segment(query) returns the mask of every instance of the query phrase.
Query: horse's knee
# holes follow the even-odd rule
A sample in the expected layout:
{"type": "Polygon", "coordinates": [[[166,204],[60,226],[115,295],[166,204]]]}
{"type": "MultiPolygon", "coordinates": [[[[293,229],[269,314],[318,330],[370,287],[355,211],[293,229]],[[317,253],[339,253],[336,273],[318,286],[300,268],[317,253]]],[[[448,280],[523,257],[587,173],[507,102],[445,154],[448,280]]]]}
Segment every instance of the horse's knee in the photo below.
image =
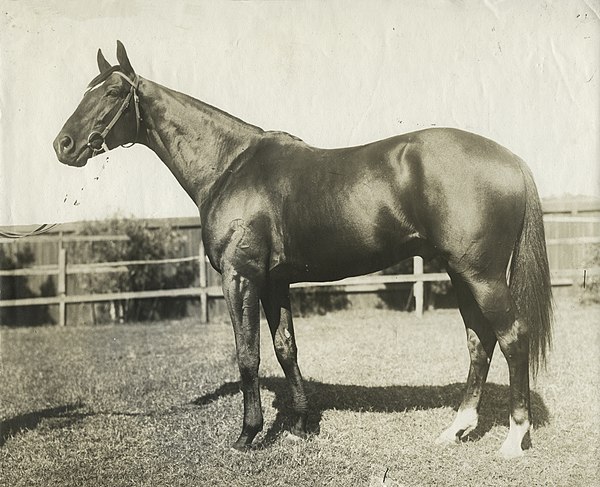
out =
{"type": "Polygon", "coordinates": [[[297,352],[293,338],[289,331],[286,329],[280,330],[279,329],[275,334],[273,341],[275,352],[278,359],[281,364],[288,364],[296,361],[297,352]]]}

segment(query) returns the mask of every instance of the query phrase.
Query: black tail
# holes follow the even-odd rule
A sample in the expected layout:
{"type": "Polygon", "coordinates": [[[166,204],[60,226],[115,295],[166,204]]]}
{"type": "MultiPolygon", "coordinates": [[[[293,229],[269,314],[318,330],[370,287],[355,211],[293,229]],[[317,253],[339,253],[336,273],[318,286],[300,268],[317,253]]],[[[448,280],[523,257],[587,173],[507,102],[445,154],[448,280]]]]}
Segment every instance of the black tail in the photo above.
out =
{"type": "Polygon", "coordinates": [[[547,350],[551,347],[552,338],[553,306],[550,274],[546,248],[542,209],[536,186],[529,168],[523,162],[522,167],[526,191],[526,202],[523,227],[519,239],[515,245],[510,272],[510,289],[517,308],[518,316],[527,326],[529,333],[529,341],[530,363],[532,373],[535,377],[540,365],[545,364],[547,350]]]}

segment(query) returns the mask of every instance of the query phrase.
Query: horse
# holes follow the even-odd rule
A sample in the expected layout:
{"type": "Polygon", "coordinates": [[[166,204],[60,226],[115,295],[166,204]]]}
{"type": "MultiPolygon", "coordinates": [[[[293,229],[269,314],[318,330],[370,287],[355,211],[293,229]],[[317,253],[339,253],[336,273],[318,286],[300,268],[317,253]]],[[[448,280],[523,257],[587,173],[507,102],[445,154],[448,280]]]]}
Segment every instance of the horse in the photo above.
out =
{"type": "Polygon", "coordinates": [[[137,75],[121,42],[117,41],[117,65],[110,65],[98,49],[97,62],[100,72],[89,84],[80,103],[52,144],[60,163],[81,167],[93,156],[122,145],[138,143],[147,146],[163,161],[200,210],[202,240],[211,266],[222,275],[222,288],[234,331],[244,408],[242,430],[232,448],[247,451],[263,424],[258,372],[260,303],[267,319],[275,352],[291,390],[294,417],[288,436],[306,438],[309,407],[298,362],[290,296],[291,283],[329,281],[378,271],[414,255],[442,258],[456,293],[466,332],[470,362],[464,395],[453,423],[438,436],[437,443],[457,444],[477,426],[481,396],[496,343],[508,362],[510,395],[509,432],[499,451],[506,458],[520,457],[531,426],[530,379],[545,361],[552,336],[552,296],[540,199],[531,172],[523,160],[490,139],[453,128],[429,128],[354,147],[331,149],[318,149],[285,132],[265,131],[210,105],[137,75]]]}

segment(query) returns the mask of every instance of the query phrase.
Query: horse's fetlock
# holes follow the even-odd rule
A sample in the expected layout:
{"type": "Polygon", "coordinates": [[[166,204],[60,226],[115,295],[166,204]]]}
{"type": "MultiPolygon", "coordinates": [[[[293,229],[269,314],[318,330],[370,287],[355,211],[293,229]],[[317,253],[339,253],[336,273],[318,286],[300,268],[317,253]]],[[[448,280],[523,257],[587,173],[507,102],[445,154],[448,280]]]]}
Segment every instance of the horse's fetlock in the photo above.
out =
{"type": "Polygon", "coordinates": [[[247,431],[248,435],[253,437],[257,434],[263,429],[264,423],[262,416],[261,417],[252,421],[247,424],[245,430],[247,431]]]}
{"type": "Polygon", "coordinates": [[[517,425],[521,425],[530,420],[529,415],[527,409],[523,408],[518,408],[513,411],[512,410],[511,416],[514,421],[517,425]]]}
{"type": "Polygon", "coordinates": [[[238,365],[240,373],[241,378],[243,382],[248,381],[252,381],[258,377],[259,364],[259,360],[254,359],[242,359],[238,358],[238,365]]]}

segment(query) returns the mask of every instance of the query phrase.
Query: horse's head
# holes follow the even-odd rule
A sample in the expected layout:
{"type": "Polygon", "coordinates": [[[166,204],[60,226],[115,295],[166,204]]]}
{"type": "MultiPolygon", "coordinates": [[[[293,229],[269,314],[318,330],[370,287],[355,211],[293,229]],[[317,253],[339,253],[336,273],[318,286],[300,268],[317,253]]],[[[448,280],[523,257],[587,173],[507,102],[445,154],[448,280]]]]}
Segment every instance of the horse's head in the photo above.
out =
{"type": "Polygon", "coordinates": [[[138,136],[140,119],[137,90],[139,80],[130,63],[122,43],[117,40],[117,57],[119,64],[113,67],[107,62],[100,49],[98,50],[97,59],[100,74],[90,82],[81,102],[64,126],[56,138],[53,145],[59,161],[68,165],[80,167],[86,164],[88,158],[123,144],[136,142],[138,136]]]}

